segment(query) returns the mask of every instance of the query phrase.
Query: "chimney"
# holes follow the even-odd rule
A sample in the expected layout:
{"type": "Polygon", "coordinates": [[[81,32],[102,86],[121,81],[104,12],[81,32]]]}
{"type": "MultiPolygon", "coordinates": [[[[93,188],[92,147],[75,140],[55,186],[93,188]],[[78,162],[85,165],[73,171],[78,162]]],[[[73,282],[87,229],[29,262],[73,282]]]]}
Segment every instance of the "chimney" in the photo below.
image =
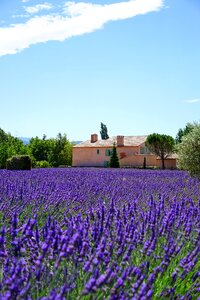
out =
{"type": "Polygon", "coordinates": [[[98,135],[96,134],[91,134],[91,143],[96,143],[94,142],[98,141],[98,135]]]}
{"type": "Polygon", "coordinates": [[[124,136],[117,136],[117,146],[124,146],[124,136]]]}

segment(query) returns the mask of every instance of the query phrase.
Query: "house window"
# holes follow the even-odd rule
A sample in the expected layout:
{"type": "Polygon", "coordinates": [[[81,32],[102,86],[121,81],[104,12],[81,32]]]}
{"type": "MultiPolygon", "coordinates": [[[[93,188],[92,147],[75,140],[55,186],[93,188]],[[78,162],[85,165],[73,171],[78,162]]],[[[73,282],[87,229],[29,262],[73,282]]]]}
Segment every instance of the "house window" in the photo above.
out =
{"type": "Polygon", "coordinates": [[[106,149],[106,156],[111,156],[112,152],[112,150],[110,149],[106,149]]]}
{"type": "Polygon", "coordinates": [[[148,148],[146,147],[141,147],[140,150],[140,154],[150,154],[150,152],[148,148]]]}
{"type": "Polygon", "coordinates": [[[100,151],[101,150],[97,149],[97,155],[99,155],[100,151]]]}

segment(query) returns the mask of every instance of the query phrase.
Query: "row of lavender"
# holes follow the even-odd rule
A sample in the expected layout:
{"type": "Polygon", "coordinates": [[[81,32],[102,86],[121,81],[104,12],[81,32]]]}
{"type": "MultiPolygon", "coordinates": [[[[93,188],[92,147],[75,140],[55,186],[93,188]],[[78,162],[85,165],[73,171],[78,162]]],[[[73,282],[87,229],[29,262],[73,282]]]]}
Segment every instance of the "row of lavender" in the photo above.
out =
{"type": "Polygon", "coordinates": [[[0,299],[137,299],[200,299],[200,185],[198,181],[189,177],[186,172],[176,171],[167,171],[100,169],[72,169],[44,169],[28,171],[0,171],[0,299]]]}

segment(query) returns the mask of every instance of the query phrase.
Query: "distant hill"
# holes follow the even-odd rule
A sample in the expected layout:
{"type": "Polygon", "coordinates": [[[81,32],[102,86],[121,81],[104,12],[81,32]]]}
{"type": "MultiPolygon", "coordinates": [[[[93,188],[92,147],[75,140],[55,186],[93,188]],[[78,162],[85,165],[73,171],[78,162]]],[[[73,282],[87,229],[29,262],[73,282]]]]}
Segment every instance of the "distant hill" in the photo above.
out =
{"type": "MultiPolygon", "coordinates": [[[[29,144],[29,143],[31,139],[32,138],[22,137],[18,137],[18,139],[22,140],[25,145],[29,144]]],[[[81,143],[83,141],[72,141],[70,142],[74,145],[81,143]]]]}
{"type": "Polygon", "coordinates": [[[22,140],[25,145],[29,144],[31,138],[23,137],[18,137],[18,139],[22,140]]]}
{"type": "Polygon", "coordinates": [[[83,141],[72,141],[70,142],[74,145],[79,144],[83,141]]]}

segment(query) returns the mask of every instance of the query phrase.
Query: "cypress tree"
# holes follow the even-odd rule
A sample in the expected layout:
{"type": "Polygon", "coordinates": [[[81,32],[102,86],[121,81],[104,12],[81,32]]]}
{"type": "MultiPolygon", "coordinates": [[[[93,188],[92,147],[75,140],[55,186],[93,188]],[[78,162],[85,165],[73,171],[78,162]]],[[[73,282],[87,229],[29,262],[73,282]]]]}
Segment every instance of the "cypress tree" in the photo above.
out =
{"type": "Polygon", "coordinates": [[[118,168],[120,167],[119,160],[117,152],[117,149],[115,144],[114,142],[112,150],[112,154],[110,158],[110,167],[113,168],[118,168]]]}
{"type": "Polygon", "coordinates": [[[101,129],[100,133],[101,135],[101,139],[105,140],[109,138],[109,136],[107,132],[107,126],[101,122],[101,129]]]}
{"type": "Polygon", "coordinates": [[[144,157],[143,165],[143,169],[146,169],[146,157],[144,157]]]}

